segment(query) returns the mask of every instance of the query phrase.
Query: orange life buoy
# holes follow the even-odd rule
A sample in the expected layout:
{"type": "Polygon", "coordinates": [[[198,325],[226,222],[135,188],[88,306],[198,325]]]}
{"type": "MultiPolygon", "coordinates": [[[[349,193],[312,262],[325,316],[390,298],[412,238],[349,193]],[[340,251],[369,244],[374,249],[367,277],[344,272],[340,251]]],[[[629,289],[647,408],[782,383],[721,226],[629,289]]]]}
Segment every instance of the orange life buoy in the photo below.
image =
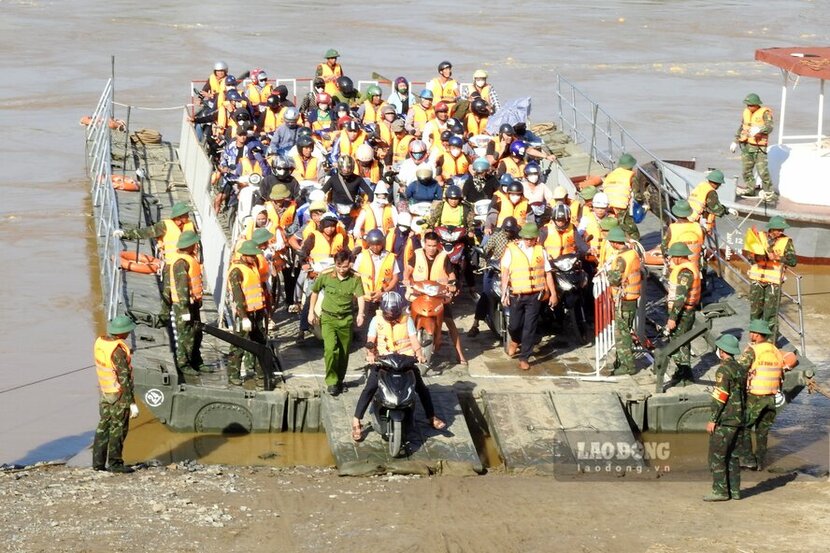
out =
{"type": "Polygon", "coordinates": [[[157,258],[146,254],[127,251],[122,251],[120,257],[120,267],[123,270],[145,274],[157,274],[161,266],[161,261],[157,258]]]}
{"type": "Polygon", "coordinates": [[[129,177],[122,175],[112,175],[111,179],[112,181],[113,188],[117,190],[128,191],[139,191],[140,187],[139,183],[135,180],[129,177]]]}
{"type": "Polygon", "coordinates": [[[578,190],[582,190],[590,186],[599,187],[602,183],[602,177],[595,175],[587,175],[583,176],[577,176],[572,178],[572,183],[576,186],[578,190]]]}
{"type": "Polygon", "coordinates": [[[783,354],[783,360],[785,367],[791,369],[798,365],[798,358],[795,352],[790,351],[783,354]]]}
{"type": "Polygon", "coordinates": [[[655,266],[664,266],[664,258],[660,246],[656,246],[650,250],[646,251],[644,255],[644,261],[646,265],[655,266]]]}
{"type": "Polygon", "coordinates": [[[92,119],[90,115],[85,115],[79,120],[80,125],[84,126],[88,126],[92,123],[92,119]]]}
{"type": "MultiPolygon", "coordinates": [[[[126,131],[126,122],[122,120],[118,119],[110,118],[108,122],[108,127],[113,130],[117,130],[126,131]]],[[[89,115],[85,115],[79,121],[80,125],[84,126],[88,126],[93,123],[93,119],[89,115]]]]}

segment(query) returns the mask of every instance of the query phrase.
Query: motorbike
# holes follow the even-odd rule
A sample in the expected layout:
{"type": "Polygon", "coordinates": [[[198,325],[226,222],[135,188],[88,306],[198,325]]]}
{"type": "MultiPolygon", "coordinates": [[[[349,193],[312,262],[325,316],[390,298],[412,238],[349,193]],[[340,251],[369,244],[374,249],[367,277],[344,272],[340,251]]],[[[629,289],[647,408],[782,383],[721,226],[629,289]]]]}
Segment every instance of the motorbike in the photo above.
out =
{"type": "Polygon", "coordinates": [[[439,236],[443,250],[445,251],[451,263],[459,270],[456,274],[463,274],[465,256],[464,258],[466,231],[464,227],[450,225],[448,226],[439,226],[435,228],[435,233],[439,236]]]}
{"type": "Polygon", "coordinates": [[[373,427],[388,444],[388,452],[391,457],[399,457],[404,451],[404,441],[408,428],[413,424],[416,401],[416,380],[412,370],[417,370],[415,357],[395,353],[377,358],[375,365],[378,370],[378,389],[373,398],[370,408],[370,415],[373,427]]]}
{"type": "MultiPolygon", "coordinates": [[[[302,289],[303,292],[301,301],[302,306],[311,296],[314,283],[319,274],[334,267],[334,259],[330,257],[318,262],[312,262],[302,289]]],[[[313,325],[311,330],[317,339],[322,340],[322,332],[320,322],[319,323],[322,313],[322,306],[325,293],[322,289],[318,295],[316,304],[308,307],[315,313],[317,320],[317,324],[313,325]]]]}
{"type": "MultiPolygon", "coordinates": [[[[484,273],[484,288],[483,292],[488,299],[488,308],[485,321],[488,326],[500,339],[504,347],[506,347],[507,341],[507,330],[508,312],[506,311],[502,302],[501,275],[500,261],[497,259],[491,259],[487,261],[486,266],[476,273],[484,273]]],[[[479,247],[474,248],[482,258],[484,254],[479,247]]]]}
{"type": "Polygon", "coordinates": [[[416,334],[422,350],[425,362],[429,364],[435,350],[440,346],[443,321],[444,306],[450,299],[447,286],[434,281],[423,281],[415,284],[411,287],[419,294],[412,300],[410,309],[416,329],[416,334]]]}
{"type": "Polygon", "coordinates": [[[551,261],[554,269],[554,281],[556,288],[559,302],[554,311],[558,321],[564,321],[567,316],[571,327],[576,331],[579,343],[585,343],[587,334],[587,319],[584,307],[583,292],[588,283],[588,275],[582,266],[582,262],[577,254],[565,254],[551,261]]]}

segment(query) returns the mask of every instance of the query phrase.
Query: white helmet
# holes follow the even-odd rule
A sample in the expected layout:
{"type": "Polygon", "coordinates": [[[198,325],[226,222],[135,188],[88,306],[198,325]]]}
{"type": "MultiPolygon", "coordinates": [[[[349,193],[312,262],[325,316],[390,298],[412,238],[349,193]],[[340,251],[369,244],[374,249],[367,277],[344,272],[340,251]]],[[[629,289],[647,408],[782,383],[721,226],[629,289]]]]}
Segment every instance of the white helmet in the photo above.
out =
{"type": "Polygon", "coordinates": [[[553,200],[563,200],[568,197],[568,192],[562,185],[555,187],[552,193],[553,200]]]}
{"type": "Polygon", "coordinates": [[[310,192],[308,199],[308,204],[321,201],[325,201],[326,197],[326,193],[319,189],[315,189],[310,192]]]}
{"type": "Polygon", "coordinates": [[[412,215],[408,212],[402,212],[398,214],[397,223],[398,226],[411,227],[412,219],[412,215]]]}
{"type": "Polygon", "coordinates": [[[375,187],[374,192],[375,195],[380,194],[389,194],[389,187],[387,183],[383,181],[379,181],[375,187]]]}
{"type": "Polygon", "coordinates": [[[599,192],[594,196],[592,206],[599,208],[607,208],[609,205],[608,195],[603,192],[599,192]]]}
{"type": "Polygon", "coordinates": [[[228,68],[228,64],[223,61],[218,61],[214,64],[213,69],[215,71],[223,71],[227,72],[228,68]]]}
{"type": "Polygon", "coordinates": [[[364,143],[357,148],[355,157],[358,161],[366,163],[371,162],[374,158],[374,151],[371,145],[364,143]]]}

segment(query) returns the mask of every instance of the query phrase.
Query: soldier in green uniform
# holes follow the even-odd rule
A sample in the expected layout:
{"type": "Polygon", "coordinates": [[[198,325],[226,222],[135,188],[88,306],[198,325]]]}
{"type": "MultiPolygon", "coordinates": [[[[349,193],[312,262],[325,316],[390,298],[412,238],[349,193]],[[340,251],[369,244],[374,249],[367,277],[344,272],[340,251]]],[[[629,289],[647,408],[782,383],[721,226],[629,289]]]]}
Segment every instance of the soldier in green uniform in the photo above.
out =
{"type": "Polygon", "coordinates": [[[129,419],[138,416],[138,406],[134,403],[131,358],[131,353],[125,340],[136,326],[127,316],[118,316],[108,323],[107,328],[108,335],[100,337],[95,342],[94,355],[99,385],[101,393],[99,405],[100,421],[97,427],[94,439],[92,461],[93,469],[100,471],[107,470],[106,463],[109,458],[109,472],[131,473],[134,469],[124,465],[122,455],[123,444],[128,431],[129,419]]]}
{"type": "Polygon", "coordinates": [[[607,239],[616,254],[607,275],[608,282],[612,287],[612,293],[615,305],[614,315],[615,325],[615,338],[616,356],[612,375],[635,374],[636,369],[633,351],[633,342],[631,333],[633,329],[637,311],[638,300],[641,292],[641,265],[639,255],[627,246],[627,240],[626,233],[618,225],[608,231],[607,239]]]}
{"type": "Polygon", "coordinates": [[[755,262],[750,268],[748,274],[750,281],[749,299],[750,303],[750,319],[762,319],[766,321],[772,331],[771,340],[775,344],[778,334],[778,314],[780,306],[781,288],[783,281],[784,266],[795,267],[797,263],[797,257],[792,239],[783,233],[790,226],[784,218],[778,215],[771,217],[767,225],[767,234],[762,236],[762,241],[766,237],[765,254],[755,255],[755,262]]]}
{"type": "Polygon", "coordinates": [[[757,319],[750,322],[749,329],[750,344],[736,360],[747,372],[747,387],[745,417],[745,426],[739,439],[738,450],[741,467],[758,470],[764,466],[767,449],[768,435],[776,417],[777,411],[776,398],[780,393],[785,368],[782,353],[769,341],[771,330],[765,321],[757,319]],[[755,444],[754,451],[751,435],[754,430],[755,436],[755,444]]]}
{"type": "MultiPolygon", "coordinates": [[[[689,259],[692,253],[688,246],[681,242],[673,244],[667,251],[670,260],[669,267],[669,290],[667,299],[668,317],[666,328],[670,339],[688,332],[693,327],[695,314],[700,298],[700,286],[699,267],[689,259]]],[[[679,386],[685,386],[693,382],[693,374],[691,366],[691,349],[690,344],[686,344],[671,356],[677,368],[672,380],[679,386]]]]}
{"type": "Polygon", "coordinates": [[[192,229],[183,232],[177,242],[175,255],[169,255],[165,271],[170,273],[167,279],[170,283],[171,306],[174,326],[176,366],[185,374],[198,374],[199,371],[210,372],[210,368],[204,365],[200,350],[202,339],[200,312],[203,291],[201,263],[195,258],[195,250],[201,238],[192,229]]]}
{"type": "Polygon", "coordinates": [[[610,210],[613,216],[617,219],[619,228],[621,228],[629,239],[639,241],[640,237],[640,232],[628,208],[624,209],[611,207],[610,210]]]}
{"type": "Polygon", "coordinates": [[[721,362],[716,372],[711,415],[706,428],[710,436],[709,445],[709,464],[713,477],[712,493],[703,498],[704,501],[725,501],[731,499],[740,499],[740,470],[738,454],[738,443],[744,419],[744,412],[746,389],[746,370],[734,358],[740,351],[738,338],[728,334],[722,334],[715,343],[717,354],[721,362]]]}
{"type": "Polygon", "coordinates": [[[348,365],[349,351],[353,335],[353,325],[363,326],[365,309],[364,291],[361,279],[351,268],[351,253],[345,249],[336,253],[334,257],[335,266],[333,270],[321,273],[313,285],[308,320],[312,326],[318,322],[314,307],[320,293],[324,292],[319,321],[321,325],[324,344],[325,378],[328,393],[335,397],[343,391],[343,382],[348,365]],[[357,299],[358,309],[356,321],[353,312],[353,299],[357,299]]]}
{"type": "Polygon", "coordinates": [[[763,106],[759,96],[754,93],[749,93],[744,100],[745,108],[743,112],[741,124],[738,129],[730,149],[734,153],[740,146],[742,163],[742,172],[744,187],[736,190],[736,194],[746,197],[756,197],[755,177],[752,170],[756,170],[762,182],[762,188],[765,202],[775,202],[777,198],[772,185],[768,168],[767,151],[769,134],[773,132],[773,115],[770,108],[763,106]]]}
{"type": "MultiPolygon", "coordinates": [[[[238,259],[233,261],[228,272],[228,285],[235,316],[234,330],[236,335],[262,344],[266,344],[266,300],[258,268],[259,266],[257,258],[262,252],[253,240],[246,240],[237,250],[238,259]]],[[[241,385],[243,376],[247,377],[251,368],[260,378],[262,369],[253,354],[234,345],[230,345],[228,375],[230,385],[241,385]]]]}

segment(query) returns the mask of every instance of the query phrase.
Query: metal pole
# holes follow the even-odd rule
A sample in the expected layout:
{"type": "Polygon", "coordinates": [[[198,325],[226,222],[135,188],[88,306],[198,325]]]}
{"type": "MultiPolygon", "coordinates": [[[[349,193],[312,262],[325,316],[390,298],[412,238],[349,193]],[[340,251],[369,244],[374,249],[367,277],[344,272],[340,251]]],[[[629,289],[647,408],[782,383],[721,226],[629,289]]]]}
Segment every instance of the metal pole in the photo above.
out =
{"type": "Polygon", "coordinates": [[[801,286],[801,280],[802,276],[800,274],[796,274],[796,289],[798,301],[799,326],[800,325],[799,333],[801,349],[801,355],[806,357],[806,343],[804,327],[804,321],[801,286]]]}
{"type": "Polygon", "coordinates": [[[779,145],[783,144],[784,132],[785,116],[786,112],[787,90],[788,77],[789,73],[788,71],[782,69],[783,82],[781,98],[781,109],[778,139],[778,143],[779,145]]]}
{"type": "Polygon", "coordinates": [[[588,166],[586,173],[586,178],[591,174],[592,164],[594,159],[596,147],[596,132],[597,128],[598,106],[597,104],[594,104],[593,109],[592,131],[591,142],[589,153],[589,157],[588,166]]]}
{"type": "Polygon", "coordinates": [[[825,80],[821,78],[820,83],[819,100],[818,113],[817,144],[817,149],[821,149],[822,142],[823,136],[823,124],[824,102],[824,98],[825,80]]]}

